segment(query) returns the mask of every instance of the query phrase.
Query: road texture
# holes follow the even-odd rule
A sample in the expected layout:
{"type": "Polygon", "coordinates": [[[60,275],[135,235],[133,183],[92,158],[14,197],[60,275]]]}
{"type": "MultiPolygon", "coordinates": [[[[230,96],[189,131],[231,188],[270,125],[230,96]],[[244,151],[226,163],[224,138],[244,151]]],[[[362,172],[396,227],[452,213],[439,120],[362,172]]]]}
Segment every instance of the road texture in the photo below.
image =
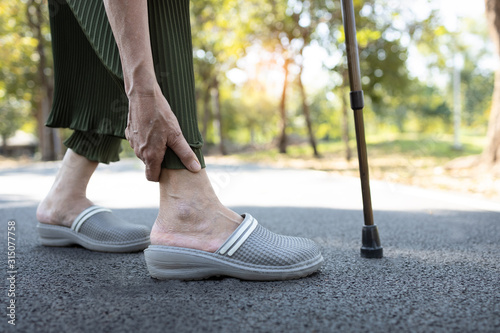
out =
{"type": "MultiPolygon", "coordinates": [[[[37,204],[51,185],[59,163],[40,163],[24,167],[0,170],[0,226],[1,270],[5,280],[1,297],[0,331],[37,332],[500,332],[500,204],[474,198],[380,182],[372,182],[373,205],[385,255],[383,259],[360,259],[362,212],[359,180],[315,171],[276,169],[251,165],[212,165],[208,169],[213,184],[222,201],[238,212],[250,212],[261,224],[276,232],[313,238],[321,247],[326,262],[318,273],[304,279],[281,282],[247,282],[227,277],[193,282],[155,280],[148,276],[143,253],[123,254],[96,253],[80,248],[51,248],[40,246],[35,232],[37,204]],[[7,229],[10,221],[15,221],[15,280],[9,279],[7,229]],[[9,325],[8,308],[10,300],[15,300],[15,326],[9,325]],[[16,296],[7,296],[13,286],[16,296]]],[[[110,207],[121,217],[150,226],[156,217],[158,198],[157,184],[146,182],[140,162],[124,161],[113,165],[99,167],[87,192],[97,204],[110,207]]]]}

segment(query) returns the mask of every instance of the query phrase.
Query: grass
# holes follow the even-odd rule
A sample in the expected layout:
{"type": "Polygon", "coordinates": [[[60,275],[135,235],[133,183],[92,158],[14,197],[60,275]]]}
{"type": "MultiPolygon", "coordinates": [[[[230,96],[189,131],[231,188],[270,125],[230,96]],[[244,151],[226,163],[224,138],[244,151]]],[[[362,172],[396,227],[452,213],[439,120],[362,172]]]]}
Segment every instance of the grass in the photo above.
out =
{"type": "MultiPolygon", "coordinates": [[[[462,150],[453,149],[453,136],[442,134],[382,134],[367,136],[367,149],[369,157],[370,177],[374,179],[451,191],[471,193],[491,199],[500,199],[500,182],[494,174],[479,172],[473,168],[450,168],[450,162],[458,158],[481,154],[485,143],[485,137],[471,134],[465,134],[461,136],[462,150]]],[[[280,154],[276,148],[268,149],[256,149],[252,151],[238,153],[230,156],[241,161],[271,165],[275,166],[321,170],[348,176],[359,177],[358,164],[356,153],[356,141],[350,142],[352,157],[348,162],[345,157],[345,146],[341,141],[319,143],[318,148],[322,158],[314,158],[312,148],[306,143],[298,145],[289,146],[286,154],[280,154]]]]}
{"type": "MultiPolygon", "coordinates": [[[[367,137],[367,150],[370,159],[375,159],[391,157],[395,159],[416,160],[423,159],[432,161],[436,166],[445,162],[462,156],[475,155],[481,153],[484,143],[484,138],[472,136],[464,136],[462,139],[462,150],[453,149],[453,138],[448,135],[428,135],[404,134],[402,135],[380,135],[367,137]]],[[[345,144],[339,141],[333,142],[323,142],[319,143],[318,148],[322,157],[319,159],[314,158],[312,148],[306,143],[287,147],[287,154],[280,154],[276,148],[239,153],[234,155],[239,159],[252,162],[282,162],[298,160],[305,162],[310,161],[310,167],[318,169],[329,170],[328,165],[329,162],[340,162],[336,159],[345,159],[345,144]]],[[[350,144],[354,160],[356,157],[356,142],[351,140],[350,144]]]]}
{"type": "Polygon", "coordinates": [[[422,157],[431,157],[439,159],[451,159],[463,156],[478,154],[482,152],[483,144],[481,138],[473,137],[462,137],[462,150],[453,149],[453,138],[448,135],[414,135],[408,134],[406,135],[401,135],[396,138],[386,137],[371,137],[367,139],[368,146],[379,154],[391,154],[396,153],[415,158],[422,157]]]}

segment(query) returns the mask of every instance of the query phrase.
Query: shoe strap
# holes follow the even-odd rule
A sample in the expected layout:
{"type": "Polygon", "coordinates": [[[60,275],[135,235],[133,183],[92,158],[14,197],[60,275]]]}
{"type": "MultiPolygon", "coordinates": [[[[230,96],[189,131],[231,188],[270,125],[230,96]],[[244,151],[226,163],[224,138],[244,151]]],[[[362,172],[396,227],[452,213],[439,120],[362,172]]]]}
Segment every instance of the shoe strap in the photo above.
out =
{"type": "Polygon", "coordinates": [[[232,256],[248,238],[256,228],[258,224],[257,220],[249,214],[243,214],[244,220],[240,225],[233,233],[215,253],[222,254],[222,255],[227,254],[227,256],[232,256]]]}
{"type": "Polygon", "coordinates": [[[92,216],[98,213],[103,212],[111,212],[111,210],[103,207],[97,206],[91,206],[80,213],[74,221],[71,226],[71,227],[74,231],[78,232],[85,221],[86,221],[92,216]]]}

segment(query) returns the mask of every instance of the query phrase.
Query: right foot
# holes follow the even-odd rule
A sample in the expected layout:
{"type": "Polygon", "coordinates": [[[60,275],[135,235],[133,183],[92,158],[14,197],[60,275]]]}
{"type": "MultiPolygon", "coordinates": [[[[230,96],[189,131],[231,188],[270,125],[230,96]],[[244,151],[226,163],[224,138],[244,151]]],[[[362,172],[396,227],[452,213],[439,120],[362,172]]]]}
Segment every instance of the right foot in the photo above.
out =
{"type": "Polygon", "coordinates": [[[160,208],[159,213],[151,232],[150,238],[153,245],[164,245],[195,249],[210,252],[215,252],[243,221],[243,217],[221,204],[213,190],[205,170],[195,173],[185,170],[176,170],[164,169],[161,174],[160,181],[160,208]]]}
{"type": "Polygon", "coordinates": [[[160,214],[154,224],[151,233],[150,237],[152,245],[163,245],[195,249],[210,252],[215,252],[236,229],[242,221],[243,217],[221,205],[205,206],[202,210],[198,204],[196,208],[184,206],[182,209],[174,209],[176,212],[169,211],[165,214],[160,214]]]}

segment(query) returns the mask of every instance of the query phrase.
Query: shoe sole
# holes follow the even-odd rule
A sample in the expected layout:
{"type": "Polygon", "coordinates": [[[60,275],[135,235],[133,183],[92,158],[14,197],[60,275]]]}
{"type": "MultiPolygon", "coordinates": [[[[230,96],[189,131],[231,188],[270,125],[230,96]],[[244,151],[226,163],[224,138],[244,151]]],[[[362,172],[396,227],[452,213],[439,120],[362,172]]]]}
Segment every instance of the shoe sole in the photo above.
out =
{"type": "Polygon", "coordinates": [[[273,280],[282,280],[297,279],[311,274],[317,271],[323,263],[323,258],[320,254],[314,258],[294,265],[273,267],[269,266],[248,264],[240,261],[233,260],[225,256],[193,249],[154,245],[148,247],[144,252],[148,271],[153,278],[164,280],[174,279],[183,280],[199,280],[219,276],[228,276],[246,280],[268,281],[273,280]]]}
{"type": "Polygon", "coordinates": [[[115,253],[126,252],[135,252],[143,250],[150,244],[149,237],[134,242],[120,243],[107,243],[96,241],[84,235],[80,234],[69,228],[60,226],[38,223],[37,228],[41,244],[45,246],[54,246],[59,247],[75,245],[79,245],[90,250],[104,252],[111,252],[115,253]]]}

